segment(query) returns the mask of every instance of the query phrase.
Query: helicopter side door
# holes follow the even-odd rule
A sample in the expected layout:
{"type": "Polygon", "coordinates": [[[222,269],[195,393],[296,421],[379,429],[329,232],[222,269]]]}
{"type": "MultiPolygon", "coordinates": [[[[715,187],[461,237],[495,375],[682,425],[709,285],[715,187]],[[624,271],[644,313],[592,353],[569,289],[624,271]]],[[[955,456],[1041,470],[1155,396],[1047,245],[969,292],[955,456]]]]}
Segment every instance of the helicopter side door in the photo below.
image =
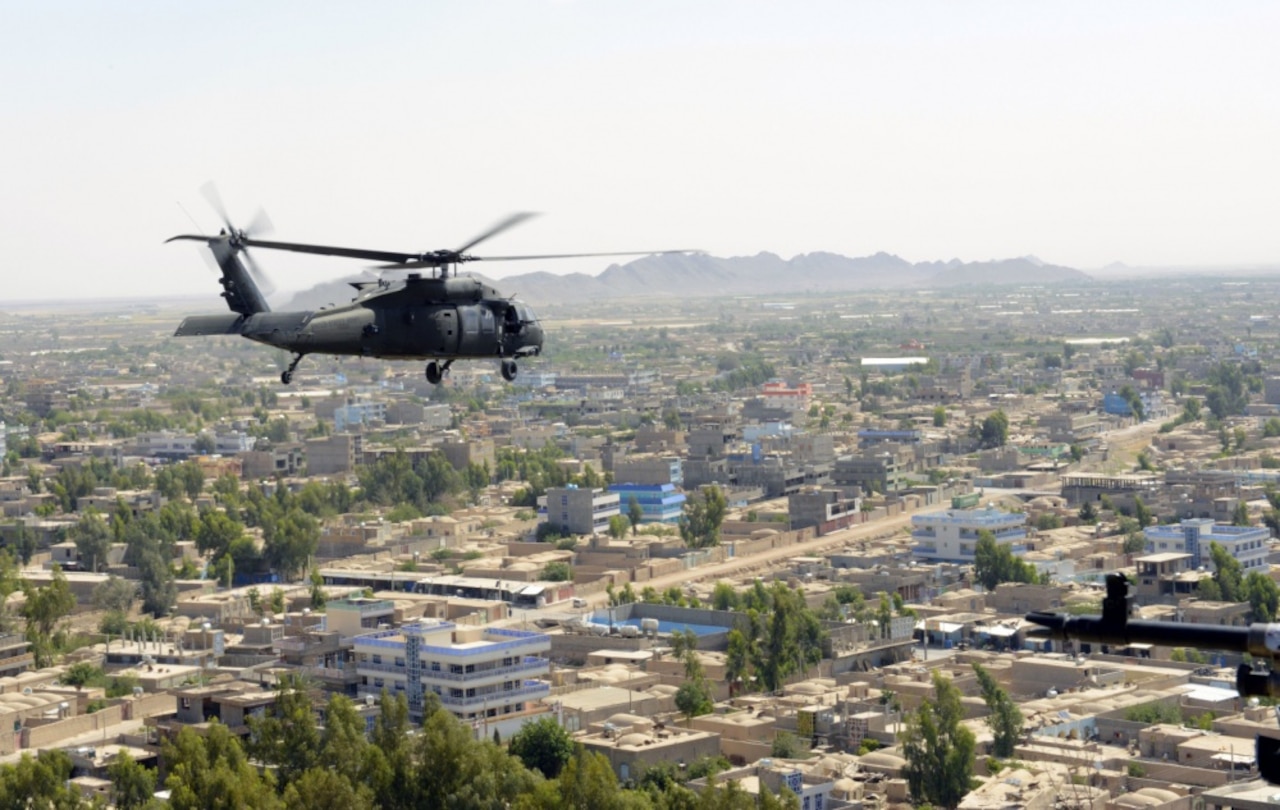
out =
{"type": "Polygon", "coordinates": [[[496,355],[496,323],[492,310],[488,307],[477,304],[458,306],[458,313],[461,330],[461,342],[458,350],[460,355],[485,357],[496,355]]]}
{"type": "Polygon", "coordinates": [[[457,307],[450,304],[440,305],[408,306],[387,309],[383,311],[382,349],[379,356],[409,359],[446,359],[458,356],[461,334],[457,307]]]}

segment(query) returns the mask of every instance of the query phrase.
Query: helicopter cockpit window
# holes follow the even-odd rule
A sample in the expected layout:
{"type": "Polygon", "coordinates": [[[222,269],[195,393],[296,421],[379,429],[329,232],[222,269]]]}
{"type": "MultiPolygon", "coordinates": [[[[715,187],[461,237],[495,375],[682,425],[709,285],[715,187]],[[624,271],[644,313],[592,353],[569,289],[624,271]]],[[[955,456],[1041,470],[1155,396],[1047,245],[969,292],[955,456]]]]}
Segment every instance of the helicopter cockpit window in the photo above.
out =
{"type": "Polygon", "coordinates": [[[517,305],[519,312],[520,320],[525,323],[533,323],[537,321],[537,318],[532,309],[522,303],[517,305]]]}

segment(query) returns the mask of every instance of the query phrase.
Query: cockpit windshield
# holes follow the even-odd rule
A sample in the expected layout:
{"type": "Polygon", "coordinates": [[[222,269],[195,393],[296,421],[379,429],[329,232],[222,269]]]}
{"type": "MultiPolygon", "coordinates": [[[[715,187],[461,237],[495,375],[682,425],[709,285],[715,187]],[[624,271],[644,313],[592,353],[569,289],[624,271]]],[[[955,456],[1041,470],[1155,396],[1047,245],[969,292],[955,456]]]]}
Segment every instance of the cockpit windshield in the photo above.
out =
{"type": "Polygon", "coordinates": [[[522,302],[515,302],[515,306],[521,321],[527,323],[536,323],[538,319],[532,309],[527,305],[522,302]]]}

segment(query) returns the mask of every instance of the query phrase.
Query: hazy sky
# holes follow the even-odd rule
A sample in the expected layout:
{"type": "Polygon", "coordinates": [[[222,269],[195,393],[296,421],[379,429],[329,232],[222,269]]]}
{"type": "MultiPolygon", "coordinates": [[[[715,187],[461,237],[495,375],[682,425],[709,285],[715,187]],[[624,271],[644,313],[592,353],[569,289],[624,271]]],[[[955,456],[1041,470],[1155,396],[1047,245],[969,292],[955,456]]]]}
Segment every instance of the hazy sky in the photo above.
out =
{"type": "MultiPolygon", "coordinates": [[[[161,245],[163,238],[195,229],[178,202],[209,232],[218,224],[197,189],[214,178],[235,217],[247,223],[261,204],[276,224],[274,238],[396,250],[453,248],[511,211],[532,210],[545,214],[475,250],[492,254],[694,247],[719,255],[892,252],[911,260],[1002,258],[1027,254],[1088,270],[1117,260],[1134,265],[1280,263],[1280,4],[1272,2],[704,2],[648,0],[629,2],[181,2],[120,2],[10,2],[0,27],[3,299],[208,292],[215,306],[218,287],[191,244],[161,245]]],[[[257,257],[285,290],[359,269],[359,263],[258,252],[257,257]]],[[[533,270],[600,272],[607,260],[482,266],[494,277],[533,270]]]]}

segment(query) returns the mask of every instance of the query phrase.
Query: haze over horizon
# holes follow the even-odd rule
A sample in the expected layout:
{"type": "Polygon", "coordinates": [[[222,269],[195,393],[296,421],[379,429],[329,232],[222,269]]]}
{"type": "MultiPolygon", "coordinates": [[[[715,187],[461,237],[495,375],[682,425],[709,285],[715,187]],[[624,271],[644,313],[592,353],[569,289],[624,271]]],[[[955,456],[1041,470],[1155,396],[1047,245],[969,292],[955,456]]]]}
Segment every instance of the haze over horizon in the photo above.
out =
{"type": "MultiPolygon", "coordinates": [[[[718,256],[893,253],[912,262],[1036,257],[1089,272],[1118,262],[1133,267],[1255,266],[1280,264],[1280,244],[1270,206],[1280,174],[1280,102],[1268,84],[1280,71],[1280,8],[1272,4],[918,2],[888,5],[807,2],[797,4],[516,2],[353,5],[333,3],[174,5],[151,1],[114,7],[84,2],[15,6],[0,38],[8,125],[1,134],[7,300],[209,294],[220,290],[192,245],[162,245],[168,236],[195,231],[215,233],[219,224],[197,190],[212,178],[242,227],[264,205],[279,239],[397,250],[455,247],[512,210],[546,214],[476,248],[480,256],[696,247],[718,256]]],[[[361,270],[359,262],[256,252],[282,292],[361,270]]],[[[494,278],[539,270],[598,274],[612,259],[471,266],[494,278]]]]}

